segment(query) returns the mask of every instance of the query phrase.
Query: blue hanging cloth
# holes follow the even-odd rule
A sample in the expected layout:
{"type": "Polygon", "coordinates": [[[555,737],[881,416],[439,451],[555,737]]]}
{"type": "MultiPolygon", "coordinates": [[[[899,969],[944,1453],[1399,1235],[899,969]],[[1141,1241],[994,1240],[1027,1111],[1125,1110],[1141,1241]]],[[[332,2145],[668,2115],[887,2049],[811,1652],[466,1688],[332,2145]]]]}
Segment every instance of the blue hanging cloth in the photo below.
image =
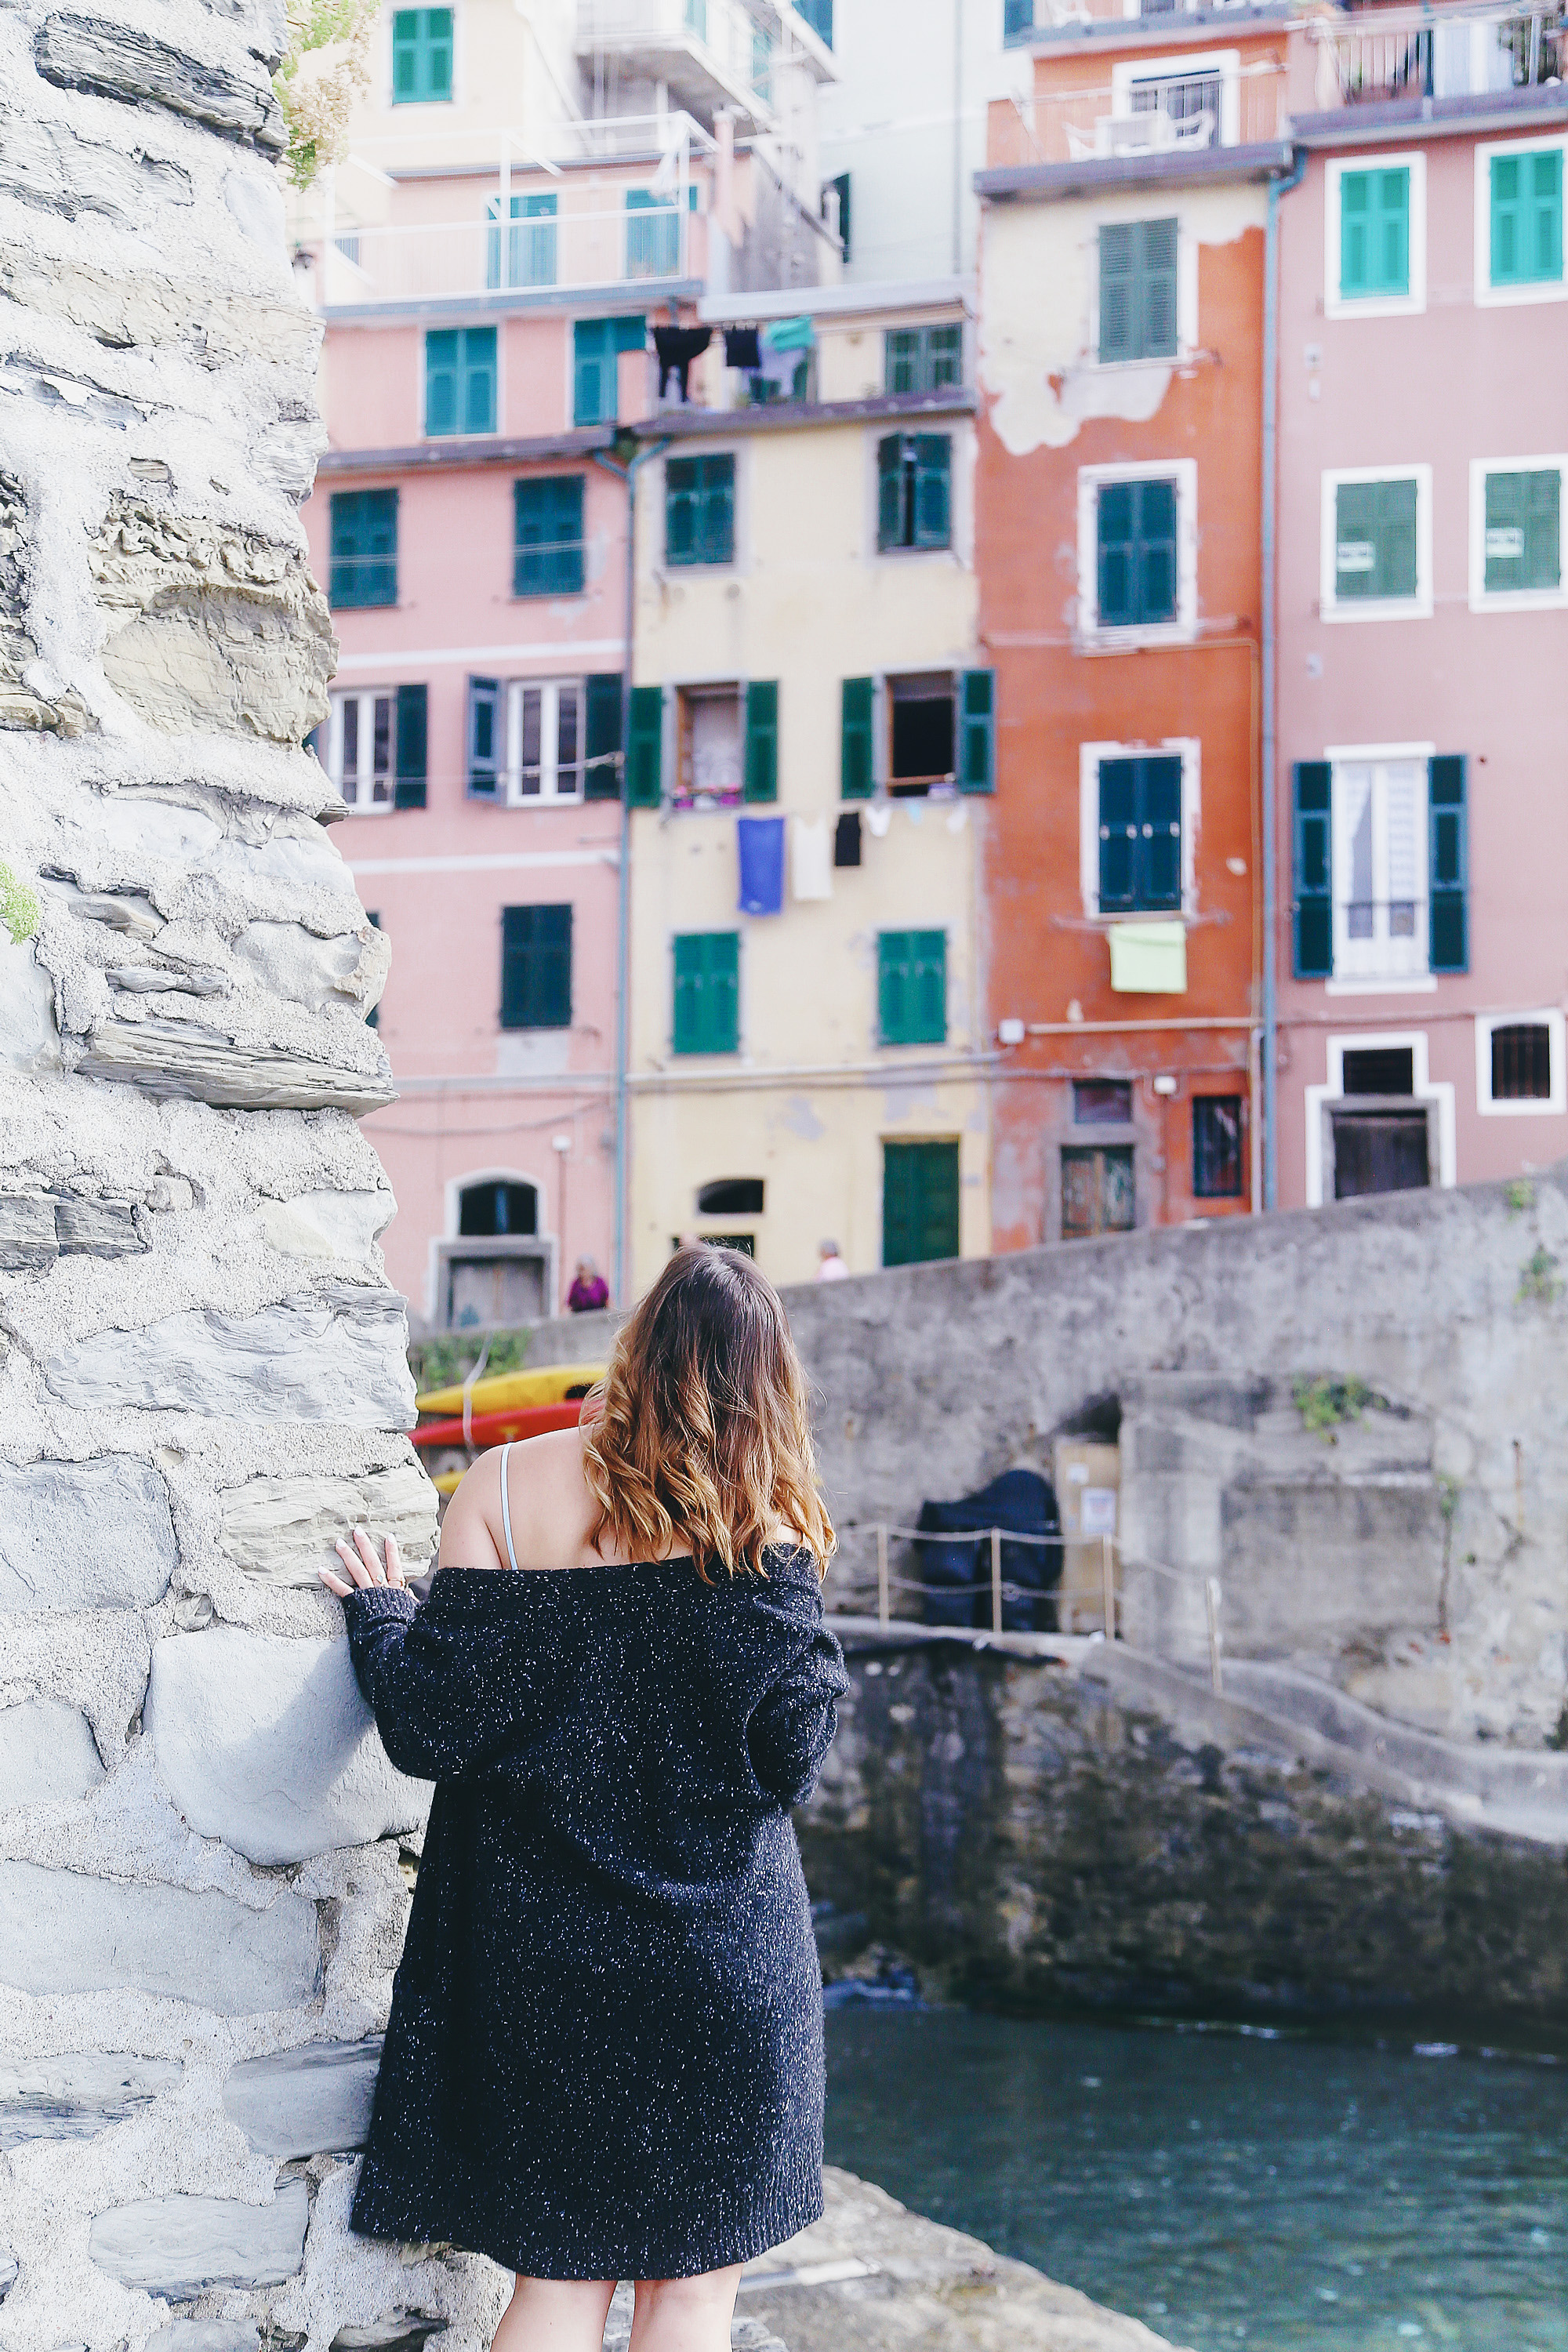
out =
{"type": "Polygon", "coordinates": [[[765,817],[742,816],[737,821],[740,885],[739,909],[747,915],[771,915],[782,912],[784,897],[785,820],[777,815],[765,817]]]}

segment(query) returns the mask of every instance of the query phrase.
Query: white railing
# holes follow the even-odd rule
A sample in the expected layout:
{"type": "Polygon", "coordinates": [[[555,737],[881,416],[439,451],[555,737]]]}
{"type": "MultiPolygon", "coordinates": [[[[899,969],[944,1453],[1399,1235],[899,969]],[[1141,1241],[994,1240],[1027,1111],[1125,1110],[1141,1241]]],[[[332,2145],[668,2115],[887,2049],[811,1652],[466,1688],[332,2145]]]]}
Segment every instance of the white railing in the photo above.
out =
{"type": "Polygon", "coordinates": [[[718,79],[741,91],[755,91],[764,104],[769,103],[764,47],[756,38],[752,16],[735,0],[579,0],[577,42],[580,54],[594,50],[689,50],[697,61],[707,64],[718,79]]]}
{"type": "Polygon", "coordinates": [[[1318,47],[1313,97],[1319,109],[1414,98],[1472,97],[1543,84],[1562,79],[1565,29],[1560,5],[1533,9],[1395,7],[1358,19],[1315,20],[1306,28],[1318,47]]]}
{"type": "Polygon", "coordinates": [[[997,165],[1030,165],[1273,142],[1285,135],[1285,67],[1269,59],[1247,66],[1160,75],[1151,70],[1108,87],[1082,89],[1014,100],[1012,113],[1003,117],[992,160],[997,165]]]}
{"type": "Polygon", "coordinates": [[[467,220],[367,226],[334,232],[326,258],[321,299],[328,307],[577,287],[628,286],[685,278],[692,274],[692,215],[672,196],[630,211],[622,205],[555,211],[531,210],[524,195],[504,215],[499,197],[485,199],[483,215],[467,220]]]}

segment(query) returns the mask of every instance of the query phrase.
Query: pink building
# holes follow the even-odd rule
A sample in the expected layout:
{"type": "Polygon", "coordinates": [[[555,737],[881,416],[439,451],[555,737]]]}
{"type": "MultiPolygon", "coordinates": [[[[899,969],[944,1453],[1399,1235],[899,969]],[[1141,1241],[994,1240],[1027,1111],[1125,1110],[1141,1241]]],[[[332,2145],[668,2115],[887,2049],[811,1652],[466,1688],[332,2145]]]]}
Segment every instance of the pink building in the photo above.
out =
{"type": "Polygon", "coordinates": [[[1562,686],[1568,665],[1563,486],[1568,440],[1563,213],[1568,107],[1556,11],[1494,15],[1395,8],[1314,20],[1304,29],[1317,110],[1296,114],[1292,131],[1302,177],[1279,204],[1279,1007],[1278,1195],[1281,1206],[1519,1173],[1568,1151],[1564,1043],[1568,949],[1561,881],[1568,863],[1562,686]]]}

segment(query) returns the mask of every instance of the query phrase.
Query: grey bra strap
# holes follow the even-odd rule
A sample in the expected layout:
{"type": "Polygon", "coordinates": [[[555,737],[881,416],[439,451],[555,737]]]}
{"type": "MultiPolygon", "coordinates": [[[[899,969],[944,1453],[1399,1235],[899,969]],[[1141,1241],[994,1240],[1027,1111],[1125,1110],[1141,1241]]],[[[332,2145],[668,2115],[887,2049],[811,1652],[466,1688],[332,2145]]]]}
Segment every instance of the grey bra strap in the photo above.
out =
{"type": "Polygon", "coordinates": [[[508,1485],[508,1463],[512,1445],[510,1441],[503,1446],[500,1467],[500,1487],[503,1523],[509,1564],[513,1572],[518,1570],[510,1523],[508,1485]]]}

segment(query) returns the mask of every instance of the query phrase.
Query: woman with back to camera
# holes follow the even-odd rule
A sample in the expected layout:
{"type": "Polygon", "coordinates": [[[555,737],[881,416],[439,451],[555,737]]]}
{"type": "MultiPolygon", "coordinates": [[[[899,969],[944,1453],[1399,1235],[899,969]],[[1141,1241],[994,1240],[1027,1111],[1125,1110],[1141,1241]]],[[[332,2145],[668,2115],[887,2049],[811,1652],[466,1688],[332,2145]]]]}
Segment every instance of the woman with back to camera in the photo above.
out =
{"type": "Polygon", "coordinates": [[[338,1547],[354,1666],[394,1764],[437,1784],[353,2214],[355,2231],[400,2241],[444,2241],[486,2254],[517,2274],[494,2352],[597,2352],[616,2281],[637,2281],[633,2352],[727,2352],[740,2266],[821,2214],[823,2075],[821,1981],[789,1808],[813,1788],[847,1684],[838,1644],[823,1622],[819,1584],[836,1539],[816,1490],[803,1374],[776,1293],[743,1255],[703,1247],[679,1250],[625,1326],[581,1426],[480,1456],[447,1507],[429,1601],[416,1610],[388,1538],[384,1566],[363,1529],[338,1547]]]}

